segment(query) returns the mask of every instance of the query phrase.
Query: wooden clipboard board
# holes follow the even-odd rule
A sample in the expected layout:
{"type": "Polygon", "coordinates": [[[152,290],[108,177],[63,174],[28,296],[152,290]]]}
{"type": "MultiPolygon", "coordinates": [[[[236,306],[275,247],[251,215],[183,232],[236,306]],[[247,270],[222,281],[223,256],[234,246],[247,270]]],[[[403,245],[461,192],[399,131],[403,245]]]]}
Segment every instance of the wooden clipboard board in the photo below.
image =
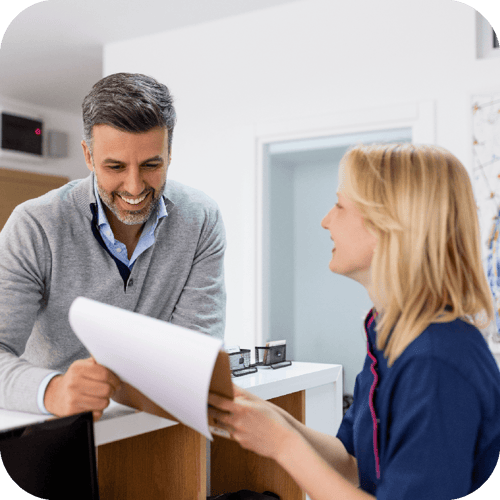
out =
{"type": "MultiPolygon", "coordinates": [[[[122,382],[120,389],[114,395],[112,399],[118,403],[152,414],[171,420],[179,422],[179,420],[128,383],[122,382]]],[[[229,357],[227,353],[223,351],[219,351],[212,374],[209,391],[232,400],[234,397],[230,368],[229,357]]],[[[210,430],[214,434],[231,439],[229,433],[225,430],[217,426],[210,416],[208,422],[210,430]]]]}

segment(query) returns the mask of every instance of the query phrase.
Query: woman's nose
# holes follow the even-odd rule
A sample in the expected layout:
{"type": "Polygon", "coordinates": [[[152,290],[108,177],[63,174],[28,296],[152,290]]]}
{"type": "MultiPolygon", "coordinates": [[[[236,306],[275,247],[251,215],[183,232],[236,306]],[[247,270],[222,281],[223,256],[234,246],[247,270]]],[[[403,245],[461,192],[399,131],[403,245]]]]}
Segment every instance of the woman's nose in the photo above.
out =
{"type": "Polygon", "coordinates": [[[329,229],[329,222],[331,213],[331,209],[323,218],[321,222],[321,226],[325,229],[329,229]]]}

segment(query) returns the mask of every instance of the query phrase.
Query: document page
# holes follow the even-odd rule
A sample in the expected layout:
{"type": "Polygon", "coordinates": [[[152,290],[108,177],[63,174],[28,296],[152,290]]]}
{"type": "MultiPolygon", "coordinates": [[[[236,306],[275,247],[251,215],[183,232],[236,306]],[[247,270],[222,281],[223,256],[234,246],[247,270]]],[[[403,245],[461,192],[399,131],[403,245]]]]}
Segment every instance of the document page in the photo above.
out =
{"type": "Polygon", "coordinates": [[[97,362],[111,370],[123,381],[134,387],[181,422],[212,440],[208,425],[207,407],[209,386],[217,357],[224,344],[221,340],[160,320],[81,297],[77,297],[69,310],[69,319],[72,329],[97,362]]]}

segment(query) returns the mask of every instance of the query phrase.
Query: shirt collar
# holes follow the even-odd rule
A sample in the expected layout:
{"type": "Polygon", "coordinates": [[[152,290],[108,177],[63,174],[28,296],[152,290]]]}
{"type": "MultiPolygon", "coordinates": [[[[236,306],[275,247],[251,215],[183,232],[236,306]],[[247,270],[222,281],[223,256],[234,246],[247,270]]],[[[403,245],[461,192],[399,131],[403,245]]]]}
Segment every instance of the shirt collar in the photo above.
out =
{"type": "Polygon", "coordinates": [[[365,326],[365,329],[369,329],[371,327],[373,322],[376,321],[377,315],[378,317],[378,313],[375,308],[376,307],[372,307],[365,318],[364,322],[365,326]]]}
{"type": "Polygon", "coordinates": [[[365,332],[368,340],[371,345],[375,345],[376,339],[376,321],[378,314],[374,306],[368,313],[366,317],[364,322],[365,332]]]}

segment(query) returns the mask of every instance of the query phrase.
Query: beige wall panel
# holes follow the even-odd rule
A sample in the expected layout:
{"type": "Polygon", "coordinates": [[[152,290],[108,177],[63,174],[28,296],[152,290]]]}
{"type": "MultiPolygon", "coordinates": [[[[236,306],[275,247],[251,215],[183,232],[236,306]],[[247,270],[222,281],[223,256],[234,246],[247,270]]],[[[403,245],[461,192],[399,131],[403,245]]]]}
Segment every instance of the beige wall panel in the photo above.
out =
{"type": "Polygon", "coordinates": [[[2,229],[11,213],[15,207],[26,200],[38,197],[69,182],[69,177],[41,174],[0,168],[0,229],[2,229]]]}

